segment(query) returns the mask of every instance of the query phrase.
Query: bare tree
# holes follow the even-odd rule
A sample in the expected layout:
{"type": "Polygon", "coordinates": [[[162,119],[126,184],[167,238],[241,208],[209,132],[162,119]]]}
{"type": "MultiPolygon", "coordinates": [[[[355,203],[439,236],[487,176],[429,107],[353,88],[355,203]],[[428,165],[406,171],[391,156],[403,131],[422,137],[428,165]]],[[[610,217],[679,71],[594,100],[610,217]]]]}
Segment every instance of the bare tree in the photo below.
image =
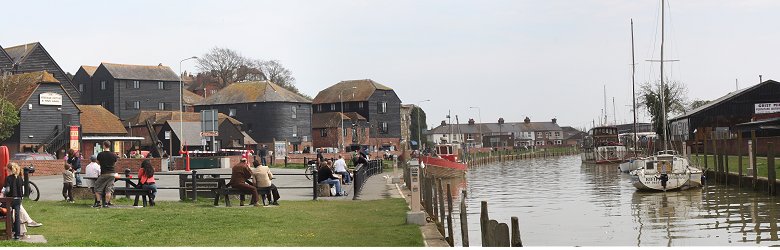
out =
{"type": "Polygon", "coordinates": [[[298,93],[300,92],[295,85],[295,79],[292,75],[292,72],[283,66],[279,61],[275,60],[269,60],[265,61],[261,61],[259,64],[260,68],[267,78],[270,81],[293,92],[298,93]]]}
{"type": "Polygon", "coordinates": [[[197,68],[204,72],[209,72],[215,75],[221,82],[217,84],[222,88],[234,82],[239,78],[239,69],[243,66],[245,66],[246,59],[237,52],[230,49],[224,48],[214,47],[211,51],[198,58],[198,63],[197,68]]]}

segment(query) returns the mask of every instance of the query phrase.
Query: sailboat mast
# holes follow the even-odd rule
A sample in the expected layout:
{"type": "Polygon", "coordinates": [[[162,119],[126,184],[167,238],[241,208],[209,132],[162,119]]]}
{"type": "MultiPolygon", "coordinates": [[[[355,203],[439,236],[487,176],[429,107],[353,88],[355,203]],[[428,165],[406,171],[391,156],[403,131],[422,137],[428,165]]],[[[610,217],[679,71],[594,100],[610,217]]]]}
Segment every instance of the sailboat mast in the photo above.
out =
{"type": "Polygon", "coordinates": [[[634,43],[633,20],[632,18],[631,20],[631,31],[632,53],[632,91],[633,113],[633,128],[634,134],[633,138],[634,148],[634,156],[636,157],[637,155],[636,150],[637,140],[638,140],[637,136],[636,113],[635,79],[635,66],[634,43]]]}
{"type": "Polygon", "coordinates": [[[606,91],[606,87],[604,84],[603,88],[604,94],[604,106],[603,110],[604,116],[604,126],[607,126],[608,122],[607,109],[607,102],[606,91]]]}
{"type": "Polygon", "coordinates": [[[661,0],[661,12],[662,16],[661,21],[661,35],[660,58],[660,75],[661,73],[660,82],[661,89],[660,92],[660,97],[662,117],[662,123],[663,129],[662,131],[663,135],[663,139],[664,151],[668,150],[667,137],[667,120],[666,116],[667,114],[666,110],[665,97],[665,89],[663,69],[664,69],[664,42],[665,36],[664,27],[665,13],[664,15],[665,7],[665,0],[661,0]]]}

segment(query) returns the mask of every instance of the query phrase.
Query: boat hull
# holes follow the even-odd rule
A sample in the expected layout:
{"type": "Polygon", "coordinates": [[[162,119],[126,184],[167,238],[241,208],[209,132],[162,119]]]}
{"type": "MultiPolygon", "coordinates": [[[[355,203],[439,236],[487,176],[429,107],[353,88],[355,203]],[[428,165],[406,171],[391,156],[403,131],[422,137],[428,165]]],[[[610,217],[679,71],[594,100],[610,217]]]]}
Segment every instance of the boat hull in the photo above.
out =
{"type": "Polygon", "coordinates": [[[620,163],[624,162],[627,154],[625,153],[627,152],[625,146],[601,146],[593,148],[586,149],[580,154],[582,162],[594,164],[611,164],[620,163]]]}
{"type": "Polygon", "coordinates": [[[631,162],[638,169],[630,171],[632,185],[639,190],[650,191],[670,191],[682,189],[693,188],[702,186],[703,173],[700,169],[690,166],[687,159],[678,156],[670,155],[661,155],[642,159],[638,159],[631,162]],[[662,182],[662,175],[666,175],[667,179],[665,186],[662,182]]]}

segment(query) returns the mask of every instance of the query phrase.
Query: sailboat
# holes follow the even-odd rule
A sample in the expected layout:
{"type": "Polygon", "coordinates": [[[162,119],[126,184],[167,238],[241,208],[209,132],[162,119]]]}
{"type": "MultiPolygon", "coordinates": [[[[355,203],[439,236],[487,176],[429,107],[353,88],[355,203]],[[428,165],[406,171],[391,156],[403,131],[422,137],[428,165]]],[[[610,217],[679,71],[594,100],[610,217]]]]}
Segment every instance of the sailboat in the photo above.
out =
{"type": "MultiPolygon", "coordinates": [[[[632,185],[640,190],[645,190],[666,191],[683,189],[702,186],[702,178],[703,172],[699,169],[692,166],[687,159],[668,147],[668,141],[666,109],[665,102],[661,100],[662,120],[663,132],[662,137],[664,150],[652,156],[641,159],[634,160],[633,164],[639,168],[630,172],[632,185]]],[[[660,99],[664,100],[665,90],[663,75],[663,68],[664,62],[663,58],[664,46],[664,0],[661,0],[661,28],[660,71],[660,99]]]]}

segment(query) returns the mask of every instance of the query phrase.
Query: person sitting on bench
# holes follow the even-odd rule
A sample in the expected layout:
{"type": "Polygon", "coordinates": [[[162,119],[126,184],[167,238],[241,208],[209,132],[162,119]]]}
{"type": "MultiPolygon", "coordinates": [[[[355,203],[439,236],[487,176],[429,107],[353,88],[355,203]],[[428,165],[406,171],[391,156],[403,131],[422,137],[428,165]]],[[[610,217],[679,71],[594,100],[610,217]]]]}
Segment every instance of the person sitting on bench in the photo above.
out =
{"type": "Polygon", "coordinates": [[[328,164],[324,162],[320,166],[318,174],[318,184],[328,184],[331,186],[335,186],[336,190],[336,196],[347,195],[344,193],[342,193],[342,189],[339,177],[335,175],[328,164]]]}
{"type": "Polygon", "coordinates": [[[150,192],[149,198],[150,206],[155,206],[155,200],[157,192],[157,187],[155,181],[154,173],[154,169],[149,159],[145,159],[142,163],[138,173],[139,179],[139,185],[141,185],[141,188],[145,190],[149,190],[150,192]]]}
{"type": "Polygon", "coordinates": [[[338,155],[338,160],[335,161],[334,166],[334,172],[341,175],[344,182],[344,184],[349,184],[351,179],[350,173],[347,170],[347,166],[345,161],[341,155],[338,155]]]}
{"type": "Polygon", "coordinates": [[[255,186],[258,190],[266,188],[270,189],[270,193],[268,193],[267,199],[271,205],[279,205],[278,201],[280,197],[277,187],[272,183],[273,175],[269,167],[265,165],[261,165],[260,161],[254,160],[253,165],[256,168],[253,174],[253,178],[255,182],[255,186]]]}
{"type": "Polygon", "coordinates": [[[245,182],[252,177],[252,172],[247,163],[247,158],[241,158],[240,163],[232,167],[232,172],[230,181],[228,184],[228,186],[247,192],[251,192],[252,196],[250,203],[250,205],[259,206],[258,201],[258,194],[257,189],[253,186],[245,182]]]}

